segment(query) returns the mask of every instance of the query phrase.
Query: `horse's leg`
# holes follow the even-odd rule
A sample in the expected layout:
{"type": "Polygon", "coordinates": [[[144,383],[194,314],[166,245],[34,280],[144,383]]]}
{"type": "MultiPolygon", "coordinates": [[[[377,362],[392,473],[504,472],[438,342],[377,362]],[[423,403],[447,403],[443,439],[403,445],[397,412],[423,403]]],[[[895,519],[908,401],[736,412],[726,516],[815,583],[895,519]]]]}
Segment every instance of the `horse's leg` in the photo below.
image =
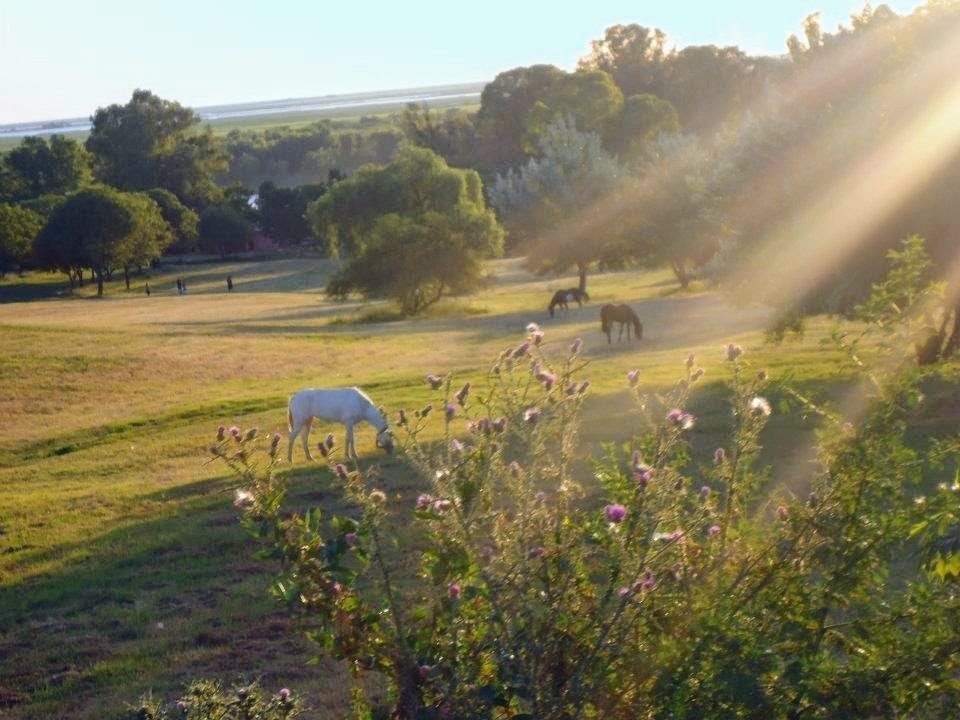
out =
{"type": "Polygon", "coordinates": [[[623,330],[625,325],[621,322],[619,325],[618,342],[622,341],[623,330]]]}
{"type": "Polygon", "coordinates": [[[358,459],[354,444],[355,441],[354,436],[354,423],[345,423],[346,428],[345,445],[345,457],[352,459],[358,459]]]}
{"type": "Polygon", "coordinates": [[[302,426],[293,426],[289,432],[288,447],[288,463],[292,463],[293,448],[297,437],[299,434],[302,426]]]}
{"type": "Polygon", "coordinates": [[[303,426],[302,444],[307,458],[310,461],[314,461],[309,447],[309,436],[312,422],[312,418],[307,418],[303,426]]]}

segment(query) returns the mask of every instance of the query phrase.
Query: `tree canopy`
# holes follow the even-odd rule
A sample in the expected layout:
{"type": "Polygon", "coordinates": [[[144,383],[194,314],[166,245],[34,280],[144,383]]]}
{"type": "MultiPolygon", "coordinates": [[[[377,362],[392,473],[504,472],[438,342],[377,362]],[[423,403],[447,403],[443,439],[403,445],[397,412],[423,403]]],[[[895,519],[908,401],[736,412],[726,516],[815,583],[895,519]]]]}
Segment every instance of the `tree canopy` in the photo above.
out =
{"type": "Polygon", "coordinates": [[[44,224],[43,216],[36,212],[20,205],[0,203],[0,280],[9,272],[23,269],[31,255],[33,243],[44,224]]]}
{"type": "Polygon", "coordinates": [[[503,233],[492,212],[485,207],[481,181],[477,172],[450,168],[441,157],[428,149],[406,146],[399,152],[394,162],[384,167],[364,166],[354,177],[338,182],[308,208],[317,236],[324,239],[328,248],[348,256],[347,265],[331,279],[326,290],[332,295],[341,297],[355,291],[374,297],[388,297],[397,301],[404,313],[413,314],[439,299],[446,291],[462,291],[476,286],[482,275],[482,259],[501,254],[503,233]]]}
{"type": "Polygon", "coordinates": [[[47,194],[64,194],[76,190],[90,178],[89,159],[82,145],[71,138],[56,134],[47,138],[30,136],[23,139],[21,143],[3,156],[2,162],[10,174],[11,194],[18,200],[35,198],[47,194]]]}

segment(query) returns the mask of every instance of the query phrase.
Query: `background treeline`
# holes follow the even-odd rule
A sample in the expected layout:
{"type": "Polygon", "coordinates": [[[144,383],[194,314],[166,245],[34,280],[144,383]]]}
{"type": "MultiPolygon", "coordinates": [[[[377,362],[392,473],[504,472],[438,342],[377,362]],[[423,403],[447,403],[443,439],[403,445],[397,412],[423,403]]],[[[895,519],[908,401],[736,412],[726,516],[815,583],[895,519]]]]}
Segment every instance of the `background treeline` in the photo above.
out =
{"type": "Polygon", "coordinates": [[[281,244],[313,239],[328,250],[362,254],[379,217],[389,215],[407,190],[387,186],[349,206],[365,223],[344,247],[335,229],[356,225],[350,216],[332,218],[326,207],[313,209],[333,182],[349,180],[365,165],[387,166],[405,142],[433,151],[450,167],[477,171],[483,184],[483,196],[506,231],[505,250],[526,255],[533,269],[555,273],[576,269],[584,285],[591,268],[668,264],[683,287],[698,277],[720,280],[752,297],[774,301],[796,313],[853,308],[881,273],[886,252],[906,235],[921,233],[934,260],[930,275],[944,277],[956,250],[957,145],[941,134],[911,138],[939,150],[924,168],[891,163],[911,135],[911,122],[948,96],[960,20],[958,3],[932,0],[906,17],[869,4],[846,25],[828,33],[812,14],[781,57],[753,57],[736,47],[698,46],[675,48],[662,31],[633,24],[609,27],[571,73],[545,64],[503,71],[484,88],[477,112],[434,112],[422,105],[346,127],[329,122],[214,135],[191,110],[138,89],[127,104],[98,109],[84,146],[66,137],[28,138],[0,161],[0,199],[3,203],[2,270],[51,265],[32,251],[33,241],[67,196],[82,189],[109,186],[123,193],[146,193],[171,225],[166,252],[231,252],[247,248],[257,228],[281,244]],[[852,227],[843,213],[872,221],[852,227]],[[787,245],[795,261],[782,262],[787,245]],[[259,204],[248,201],[259,190],[259,204]]]}

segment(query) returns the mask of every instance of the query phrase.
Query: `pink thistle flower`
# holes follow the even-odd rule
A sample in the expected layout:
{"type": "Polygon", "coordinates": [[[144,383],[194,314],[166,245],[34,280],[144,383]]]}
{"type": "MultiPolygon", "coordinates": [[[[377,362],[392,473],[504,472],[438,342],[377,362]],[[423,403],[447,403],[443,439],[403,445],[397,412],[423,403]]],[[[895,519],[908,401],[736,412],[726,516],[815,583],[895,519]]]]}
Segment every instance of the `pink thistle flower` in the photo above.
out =
{"type": "Polygon", "coordinates": [[[541,412],[539,408],[535,407],[532,407],[527,409],[524,413],[524,421],[531,425],[536,424],[539,419],[541,412]]]}
{"type": "Polygon", "coordinates": [[[623,599],[630,595],[631,591],[630,587],[623,586],[618,589],[617,593],[619,598],[623,599]]]}
{"type": "Polygon", "coordinates": [[[644,465],[642,452],[638,449],[635,449],[632,453],[632,463],[635,470],[640,468],[644,465]]]}
{"type": "Polygon", "coordinates": [[[628,372],[627,376],[630,387],[635,387],[638,383],[639,379],[640,371],[639,369],[635,369],[628,372]]]}
{"type": "Polygon", "coordinates": [[[320,442],[318,445],[318,449],[322,456],[326,458],[329,454],[329,450],[324,442],[320,442]]]}
{"type": "Polygon", "coordinates": [[[516,359],[522,358],[529,352],[531,345],[531,341],[524,341],[512,351],[511,358],[516,359]]]}
{"type": "Polygon", "coordinates": [[[232,426],[229,430],[229,434],[239,442],[240,438],[241,432],[240,428],[236,426],[232,426]]]}
{"type": "Polygon", "coordinates": [[[717,464],[721,464],[725,461],[726,455],[724,448],[720,447],[715,450],[714,455],[714,459],[717,464]]]}
{"type": "Polygon", "coordinates": [[[578,337],[572,342],[570,346],[570,350],[571,354],[578,354],[582,348],[582,339],[578,337]]]}
{"type": "Polygon", "coordinates": [[[550,373],[546,372],[542,372],[537,375],[539,380],[543,383],[546,391],[549,392],[553,387],[556,382],[557,378],[555,374],[550,373]]]}
{"type": "Polygon", "coordinates": [[[781,505],[777,507],[776,512],[777,518],[782,521],[787,521],[789,514],[789,512],[786,506],[781,505]]]}
{"type": "Polygon", "coordinates": [[[622,522],[625,518],[627,514],[627,508],[620,504],[610,504],[605,506],[604,511],[606,517],[609,522],[616,524],[622,522]]]}
{"type": "Polygon", "coordinates": [[[705,501],[709,496],[711,492],[711,488],[707,485],[701,487],[699,495],[701,501],[705,501]]]}
{"type": "Polygon", "coordinates": [[[447,403],[445,406],[445,415],[447,420],[451,420],[456,414],[457,410],[457,406],[452,403],[447,403]]]}
{"type": "Polygon", "coordinates": [[[423,510],[427,508],[434,502],[434,498],[430,495],[425,493],[419,495],[417,500],[416,507],[417,510],[423,510]]]}
{"type": "Polygon", "coordinates": [[[285,702],[289,700],[291,692],[288,688],[281,688],[278,694],[281,700],[281,701],[285,702]]]}
{"type": "Polygon", "coordinates": [[[358,543],[358,537],[357,533],[353,532],[349,532],[344,535],[344,539],[346,543],[349,547],[355,547],[358,543]]]}
{"type": "Polygon", "coordinates": [[[401,408],[398,413],[398,420],[397,422],[398,426],[405,426],[408,422],[408,420],[405,411],[401,408]]]}
{"type": "Polygon", "coordinates": [[[331,587],[331,590],[334,595],[339,595],[343,593],[343,588],[340,582],[334,581],[331,587]]]}
{"type": "Polygon", "coordinates": [[[427,382],[433,390],[438,390],[443,383],[443,377],[439,375],[435,374],[429,374],[425,377],[427,382]]]}
{"type": "Polygon", "coordinates": [[[452,507],[452,502],[447,499],[436,499],[433,504],[433,509],[437,512],[444,513],[452,507]]]}
{"type": "Polygon", "coordinates": [[[674,408],[666,415],[666,419],[678,425],[684,414],[683,411],[678,408],[674,408]]]}
{"type": "Polygon", "coordinates": [[[739,358],[743,353],[742,348],[732,343],[729,343],[726,349],[726,359],[732,362],[739,358]]]}
{"type": "Polygon", "coordinates": [[[509,470],[512,477],[517,478],[522,474],[523,470],[522,466],[515,460],[509,464],[509,470]]]}
{"type": "Polygon", "coordinates": [[[452,599],[456,600],[460,598],[462,594],[462,588],[460,584],[455,582],[448,585],[448,591],[449,595],[452,599]]]}
{"type": "Polygon", "coordinates": [[[493,428],[497,433],[501,433],[505,430],[507,423],[507,417],[499,417],[493,424],[493,428]]]}
{"type": "Polygon", "coordinates": [[[711,525],[708,531],[708,536],[712,538],[717,537],[721,532],[721,527],[718,525],[711,525]]]}
{"type": "Polygon", "coordinates": [[[535,498],[538,502],[543,503],[547,502],[547,495],[544,491],[540,491],[536,493],[535,498]]]}
{"type": "Polygon", "coordinates": [[[463,386],[455,395],[455,399],[460,406],[464,406],[465,402],[470,390],[471,384],[468,382],[463,385],[463,386]]]}
{"type": "Polygon", "coordinates": [[[333,449],[335,442],[334,436],[332,433],[327,435],[324,442],[328,449],[333,449]]]}
{"type": "Polygon", "coordinates": [[[217,438],[218,442],[223,440],[225,436],[226,428],[222,425],[221,424],[218,428],[217,433],[217,438]]]}
{"type": "Polygon", "coordinates": [[[634,478],[637,483],[642,489],[646,488],[653,477],[654,472],[652,467],[646,466],[642,466],[641,468],[637,468],[634,473],[634,478]]]}
{"type": "Polygon", "coordinates": [[[451,440],[450,447],[451,454],[455,456],[461,456],[463,453],[465,448],[464,444],[460,441],[455,438],[451,440]]]}
{"type": "Polygon", "coordinates": [[[811,508],[816,507],[819,501],[819,498],[816,492],[811,491],[808,496],[807,503],[811,508]]]}
{"type": "Polygon", "coordinates": [[[341,463],[337,463],[334,468],[336,475],[342,480],[346,480],[348,477],[348,471],[345,465],[341,463]]]}

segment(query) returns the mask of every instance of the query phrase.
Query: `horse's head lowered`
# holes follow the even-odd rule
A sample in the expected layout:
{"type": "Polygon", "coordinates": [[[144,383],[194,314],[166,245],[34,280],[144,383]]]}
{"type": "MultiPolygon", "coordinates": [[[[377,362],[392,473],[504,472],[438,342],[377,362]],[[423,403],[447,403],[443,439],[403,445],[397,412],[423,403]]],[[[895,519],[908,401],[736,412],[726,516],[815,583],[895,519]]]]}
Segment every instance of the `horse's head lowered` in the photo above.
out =
{"type": "Polygon", "coordinates": [[[394,451],[394,443],[391,431],[390,431],[389,427],[385,427],[377,433],[376,440],[376,446],[384,450],[388,455],[392,455],[394,451]]]}

